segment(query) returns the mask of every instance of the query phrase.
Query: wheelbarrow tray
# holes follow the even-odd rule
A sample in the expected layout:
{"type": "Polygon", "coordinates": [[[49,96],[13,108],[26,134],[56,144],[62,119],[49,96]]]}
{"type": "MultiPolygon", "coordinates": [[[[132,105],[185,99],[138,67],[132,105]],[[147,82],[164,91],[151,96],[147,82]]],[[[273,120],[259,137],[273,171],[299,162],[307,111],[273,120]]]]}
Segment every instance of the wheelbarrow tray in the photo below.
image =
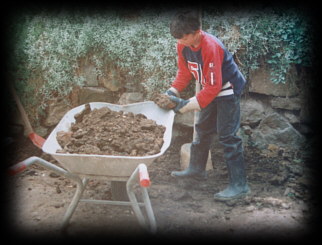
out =
{"type": "Polygon", "coordinates": [[[48,137],[42,148],[44,152],[51,155],[55,159],[67,170],[73,173],[81,175],[109,176],[113,180],[120,180],[127,179],[141,162],[148,166],[158,157],[164,154],[171,142],[173,121],[175,113],[171,110],[165,110],[160,108],[153,101],[146,101],[148,102],[143,102],[125,105],[121,105],[99,102],[95,102],[89,103],[92,110],[96,108],[108,107],[110,110],[117,111],[131,112],[138,115],[140,113],[153,120],[159,125],[163,125],[166,129],[163,138],[164,142],[160,152],[157,154],[145,156],[127,156],[105,155],[83,154],[57,153],[57,149],[62,149],[57,140],[56,136],[58,131],[70,131],[71,125],[75,120],[74,116],[85,108],[85,104],[74,108],[67,112],[48,137]]]}

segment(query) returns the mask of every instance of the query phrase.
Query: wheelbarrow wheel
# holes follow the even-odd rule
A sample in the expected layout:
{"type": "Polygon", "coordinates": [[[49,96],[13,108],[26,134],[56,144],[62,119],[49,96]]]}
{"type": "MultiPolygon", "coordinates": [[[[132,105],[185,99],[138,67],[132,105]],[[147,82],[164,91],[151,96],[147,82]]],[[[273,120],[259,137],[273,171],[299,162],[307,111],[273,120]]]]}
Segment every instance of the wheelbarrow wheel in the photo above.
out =
{"type": "Polygon", "coordinates": [[[126,185],[126,181],[111,181],[111,189],[112,199],[116,201],[129,201],[128,195],[127,194],[126,185]]]}

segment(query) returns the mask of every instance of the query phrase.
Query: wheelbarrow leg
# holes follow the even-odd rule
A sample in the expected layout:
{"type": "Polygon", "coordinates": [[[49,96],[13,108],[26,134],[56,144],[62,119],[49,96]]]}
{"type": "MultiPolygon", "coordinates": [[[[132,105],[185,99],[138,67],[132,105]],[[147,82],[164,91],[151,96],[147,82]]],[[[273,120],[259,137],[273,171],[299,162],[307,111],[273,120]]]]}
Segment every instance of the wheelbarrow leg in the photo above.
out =
{"type": "Polygon", "coordinates": [[[72,200],[64,215],[62,224],[61,229],[63,232],[67,230],[66,229],[73,214],[76,209],[80,199],[87,184],[88,180],[89,179],[84,178],[82,181],[78,176],[78,180],[77,178],[72,180],[75,180],[77,183],[77,188],[72,200]]]}
{"type": "MultiPolygon", "coordinates": [[[[138,220],[140,225],[149,230],[154,234],[156,230],[156,222],[147,190],[147,188],[150,184],[150,180],[148,174],[145,164],[140,164],[134,171],[128,180],[126,184],[127,192],[130,202],[119,202],[115,201],[111,203],[112,202],[103,201],[107,204],[122,205],[131,205],[134,212],[138,220]],[[140,208],[141,203],[138,203],[137,199],[134,193],[134,186],[137,181],[138,176],[140,180],[140,185],[145,208],[148,220],[146,220],[140,208]]],[[[84,191],[87,184],[88,180],[87,178],[82,179],[77,175],[71,173],[45,160],[38,157],[33,156],[21,162],[16,164],[8,169],[8,174],[14,175],[23,171],[29,166],[34,163],[40,165],[61,175],[76,182],[77,188],[72,200],[67,209],[64,215],[63,220],[61,227],[61,231],[65,232],[71,218],[77,206],[80,201],[89,201],[80,199],[84,191]]],[[[97,202],[101,200],[95,200],[97,202]]]]}
{"type": "Polygon", "coordinates": [[[56,173],[74,181],[77,183],[77,188],[71,203],[70,204],[64,216],[62,225],[61,229],[63,230],[67,228],[68,223],[76,208],[87,183],[87,179],[85,177],[83,180],[77,175],[71,173],[41,158],[34,156],[20,162],[9,168],[8,172],[10,175],[14,175],[23,171],[29,166],[33,164],[36,164],[45,167],[45,168],[55,172],[56,173]]]}
{"type": "Polygon", "coordinates": [[[146,167],[144,164],[140,164],[134,171],[127,182],[126,186],[129,199],[133,210],[137,218],[140,225],[145,228],[149,230],[150,232],[155,233],[156,231],[156,222],[147,190],[147,188],[150,184],[151,183],[143,183],[143,185],[142,186],[142,182],[147,181],[149,182],[149,179],[146,167]],[[144,201],[145,210],[148,217],[149,225],[147,222],[140,208],[136,197],[133,191],[133,187],[135,182],[136,182],[138,177],[140,177],[140,187],[142,192],[142,196],[144,201]],[[145,179],[141,180],[142,175],[141,177],[140,169],[144,169],[142,170],[146,172],[147,179],[145,179]]]}
{"type": "Polygon", "coordinates": [[[150,225],[150,229],[152,233],[155,233],[156,231],[156,222],[153,210],[151,204],[149,196],[146,188],[145,187],[141,187],[142,193],[143,198],[147,215],[149,220],[150,225]]]}

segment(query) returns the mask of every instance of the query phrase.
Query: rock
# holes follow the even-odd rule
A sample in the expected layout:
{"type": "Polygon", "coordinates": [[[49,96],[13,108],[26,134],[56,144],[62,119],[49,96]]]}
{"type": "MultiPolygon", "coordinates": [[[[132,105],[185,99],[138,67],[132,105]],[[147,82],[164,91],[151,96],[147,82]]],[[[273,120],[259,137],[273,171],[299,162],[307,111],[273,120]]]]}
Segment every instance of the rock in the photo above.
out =
{"type": "Polygon", "coordinates": [[[283,202],[282,204],[281,202],[281,207],[285,209],[290,209],[291,205],[289,203],[283,202]]]}
{"type": "Polygon", "coordinates": [[[144,101],[144,98],[142,93],[136,92],[126,92],[122,94],[118,102],[118,104],[123,105],[134,103],[140,102],[144,101]]]}
{"type": "Polygon", "coordinates": [[[300,144],[304,142],[304,138],[287,120],[277,113],[271,113],[262,120],[256,130],[253,130],[252,138],[257,144],[260,148],[267,148],[267,144],[273,144],[284,147],[289,148],[298,148],[300,144]]]}
{"type": "Polygon", "coordinates": [[[84,104],[92,102],[104,102],[113,103],[113,94],[105,88],[99,87],[81,87],[79,91],[79,96],[78,101],[79,99],[79,104],[84,104]]]}
{"type": "Polygon", "coordinates": [[[300,123],[300,119],[298,115],[297,117],[294,113],[287,111],[283,112],[282,114],[291,124],[300,123]]]}
{"type": "Polygon", "coordinates": [[[44,122],[44,126],[49,127],[56,126],[61,119],[71,108],[68,106],[64,100],[56,99],[55,99],[48,102],[48,107],[46,108],[47,114],[47,116],[44,122]]]}
{"type": "Polygon", "coordinates": [[[263,117],[265,113],[265,107],[263,103],[257,100],[253,99],[248,99],[246,100],[241,100],[241,106],[240,104],[241,110],[241,125],[248,125],[252,127],[258,124],[263,117]]]}
{"type": "Polygon", "coordinates": [[[106,88],[111,91],[115,91],[113,92],[120,90],[123,86],[121,81],[124,79],[121,77],[121,73],[115,68],[107,71],[104,71],[108,73],[104,76],[101,76],[98,78],[100,83],[106,88]]]}
{"type": "Polygon", "coordinates": [[[53,172],[50,172],[49,177],[53,178],[57,178],[61,176],[53,172]]]}
{"type": "Polygon", "coordinates": [[[253,201],[260,203],[261,203],[265,206],[271,206],[279,208],[289,209],[291,205],[291,204],[288,203],[281,199],[276,198],[272,197],[263,197],[265,198],[259,197],[254,197],[253,201]]]}
{"type": "Polygon", "coordinates": [[[271,99],[271,104],[273,108],[283,109],[288,110],[300,110],[301,108],[301,101],[299,97],[289,98],[277,97],[275,97],[271,99]]]}
{"type": "Polygon", "coordinates": [[[94,65],[88,64],[81,70],[81,73],[85,79],[85,85],[88,86],[98,86],[98,77],[97,73],[96,68],[94,65]]]}
{"type": "Polygon", "coordinates": [[[99,86],[98,77],[98,72],[96,67],[94,63],[92,62],[93,58],[93,54],[88,53],[87,55],[77,59],[77,67],[75,70],[76,75],[84,78],[85,86],[95,86],[93,87],[99,86]]]}
{"type": "MultiPolygon", "coordinates": [[[[274,84],[271,80],[270,73],[270,69],[266,66],[264,62],[263,63],[258,69],[257,69],[250,72],[249,79],[249,92],[252,92],[262,94],[277,96],[285,96],[283,97],[290,96],[288,97],[294,96],[299,94],[299,90],[294,81],[287,80],[285,84],[281,83],[277,84],[274,84]]],[[[294,69],[291,69],[290,72],[295,72],[294,69]]]]}

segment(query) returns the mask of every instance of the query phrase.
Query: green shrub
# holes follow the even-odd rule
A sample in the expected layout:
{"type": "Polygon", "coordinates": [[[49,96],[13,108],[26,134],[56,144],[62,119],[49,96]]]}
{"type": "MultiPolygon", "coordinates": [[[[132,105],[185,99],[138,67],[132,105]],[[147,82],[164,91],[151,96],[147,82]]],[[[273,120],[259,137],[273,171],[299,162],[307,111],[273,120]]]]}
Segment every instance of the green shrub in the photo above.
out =
{"type": "Polygon", "coordinates": [[[221,15],[214,15],[206,13],[203,19],[204,26],[209,32],[218,36],[233,54],[237,54],[242,64],[241,68],[244,74],[248,77],[250,70],[258,69],[260,57],[271,67],[271,80],[275,83],[286,83],[287,77],[291,64],[295,64],[305,66],[312,66],[312,52],[313,40],[312,27],[309,18],[304,14],[291,8],[290,10],[271,10],[247,12],[243,11],[237,12],[227,12],[221,15]]]}
{"type": "MultiPolygon", "coordinates": [[[[155,91],[163,91],[168,88],[176,73],[176,54],[175,41],[169,33],[169,23],[172,12],[138,11],[131,15],[126,15],[123,11],[114,11],[91,13],[78,12],[68,13],[53,13],[43,12],[23,15],[15,22],[12,35],[13,45],[11,68],[12,77],[25,103],[35,105],[45,105],[45,101],[57,95],[65,96],[77,85],[83,85],[85,79],[75,71],[79,68],[79,58],[89,57],[95,66],[98,76],[105,76],[104,67],[117,67],[124,75],[126,81],[132,81],[136,87],[141,87],[149,98],[155,91]]],[[[241,68],[247,79],[250,70],[258,69],[260,57],[264,59],[271,68],[272,82],[277,83],[285,83],[290,65],[295,64],[310,66],[312,57],[311,53],[312,37],[309,32],[310,26],[309,19],[295,11],[233,12],[217,13],[211,10],[205,10],[203,14],[203,29],[217,36],[242,63],[241,68]]]]}

